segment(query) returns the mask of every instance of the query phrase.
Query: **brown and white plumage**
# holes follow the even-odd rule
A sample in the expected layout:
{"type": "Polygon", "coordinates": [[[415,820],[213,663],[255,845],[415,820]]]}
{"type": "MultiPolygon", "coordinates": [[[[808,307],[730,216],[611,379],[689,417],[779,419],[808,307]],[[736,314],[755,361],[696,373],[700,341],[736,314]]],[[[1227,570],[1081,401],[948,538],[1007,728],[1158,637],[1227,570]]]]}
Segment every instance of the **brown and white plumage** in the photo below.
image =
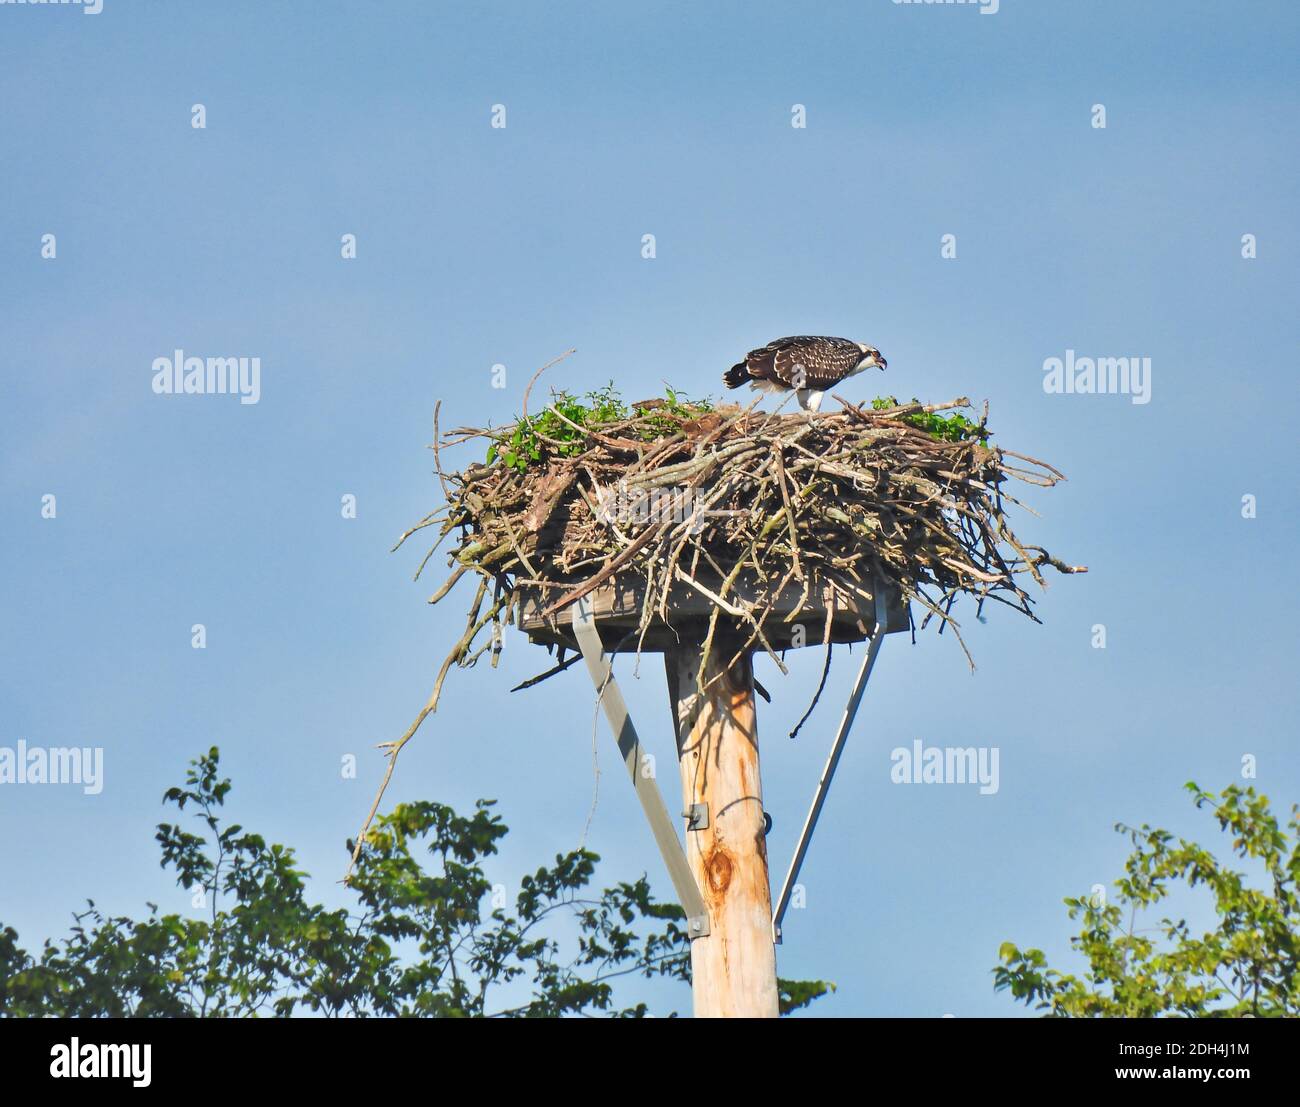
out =
{"type": "Polygon", "coordinates": [[[746,354],[744,359],[725,373],[723,379],[728,388],[737,388],[749,381],[752,388],[781,392],[796,391],[800,405],[807,410],[816,411],[825,392],[847,378],[872,367],[886,368],[887,362],[874,347],[842,338],[821,336],[791,336],[775,340],[746,354]]]}

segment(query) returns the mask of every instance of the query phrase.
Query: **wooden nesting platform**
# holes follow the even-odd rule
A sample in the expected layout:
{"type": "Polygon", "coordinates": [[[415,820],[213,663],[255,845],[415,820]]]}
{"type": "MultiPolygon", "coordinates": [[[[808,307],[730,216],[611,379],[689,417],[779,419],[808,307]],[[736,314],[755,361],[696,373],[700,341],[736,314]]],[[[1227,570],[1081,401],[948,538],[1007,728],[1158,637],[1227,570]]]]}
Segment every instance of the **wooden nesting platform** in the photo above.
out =
{"type": "MultiPolygon", "coordinates": [[[[823,645],[827,610],[831,611],[831,640],[837,644],[869,640],[875,620],[875,599],[869,589],[858,588],[850,597],[815,579],[810,585],[807,600],[799,607],[805,586],[794,580],[782,592],[762,627],[774,650],[794,648],[796,627],[802,626],[802,646],[823,645]]],[[[638,649],[638,628],[645,599],[645,578],[615,579],[588,594],[605,649],[609,652],[629,652],[638,649]]],[[[660,652],[704,640],[716,602],[684,581],[676,582],[669,593],[666,621],[656,616],[639,647],[645,652],[660,652]]],[[[537,587],[519,587],[518,625],[533,642],[578,649],[571,627],[572,606],[546,618],[540,614],[547,603],[537,587]]],[[[886,634],[910,630],[910,612],[896,588],[887,593],[886,634]]],[[[741,576],[727,594],[734,606],[753,604],[761,594],[753,579],[741,576]]],[[[748,620],[723,610],[719,616],[717,634],[747,637],[753,628],[748,620]]],[[[719,583],[703,580],[701,584],[716,595],[719,583]]]]}

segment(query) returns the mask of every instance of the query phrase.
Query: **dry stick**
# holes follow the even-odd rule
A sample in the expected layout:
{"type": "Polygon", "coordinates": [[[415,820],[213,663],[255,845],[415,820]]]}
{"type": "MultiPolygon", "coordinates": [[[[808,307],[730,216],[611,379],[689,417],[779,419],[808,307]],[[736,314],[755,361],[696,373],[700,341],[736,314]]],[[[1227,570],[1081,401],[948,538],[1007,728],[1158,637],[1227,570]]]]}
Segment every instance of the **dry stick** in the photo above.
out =
{"type": "Polygon", "coordinates": [[[437,592],[432,595],[427,602],[434,605],[447,595],[458,581],[469,569],[468,564],[460,563],[448,579],[437,592]]]}
{"type": "Polygon", "coordinates": [[[998,451],[1003,454],[1036,465],[1052,474],[1060,481],[1065,481],[1068,479],[1063,474],[1048,463],[1040,460],[1002,447],[998,447],[998,451]]]}
{"type": "Polygon", "coordinates": [[[582,659],[583,655],[579,652],[542,673],[521,683],[510,689],[511,693],[530,688],[566,670],[582,659]]]}
{"type": "Polygon", "coordinates": [[[654,551],[647,554],[641,574],[645,579],[645,598],[636,630],[639,632],[637,647],[638,659],[650,628],[655,607],[655,595],[662,591],[664,610],[663,619],[667,621],[666,604],[673,577],[671,570],[673,563],[670,555],[665,562],[665,570],[656,584],[655,566],[664,559],[672,540],[672,530],[668,525],[669,517],[664,517],[657,523],[659,539],[654,551]]]}
{"type": "MultiPolygon", "coordinates": [[[[710,655],[718,621],[719,608],[714,607],[711,612],[706,638],[701,651],[700,663],[696,676],[696,684],[700,694],[706,694],[709,687],[722,678],[740,656],[756,638],[753,633],[726,667],[722,669],[707,683],[702,679],[710,655]]],[[[723,598],[734,583],[743,567],[745,558],[738,560],[735,566],[722,583],[719,594],[723,598]]],[[[756,540],[751,543],[751,552],[756,540]]],[[[756,622],[756,627],[762,625],[756,622]]],[[[761,634],[761,629],[755,633],[761,634]]]]}
{"type": "Polygon", "coordinates": [[[617,556],[607,563],[604,569],[576,588],[572,589],[550,605],[542,612],[543,616],[549,616],[588,594],[611,576],[618,568],[627,563],[633,555],[663,528],[665,521],[661,521],[657,524],[648,528],[617,556]]]}
{"type": "MultiPolygon", "coordinates": [[[[798,611],[802,610],[809,596],[811,584],[811,580],[806,578],[799,570],[797,562],[792,568],[793,574],[802,581],[803,586],[801,594],[796,606],[784,621],[792,622],[798,611]]],[[[811,484],[805,487],[805,491],[811,489],[811,484]]],[[[802,499],[805,493],[801,492],[798,498],[802,499]]],[[[789,501],[786,497],[786,506],[789,510],[789,501]]],[[[791,512],[792,527],[793,529],[793,513],[791,512]]],[[[794,533],[792,528],[792,542],[794,533]]]]}
{"type": "Polygon", "coordinates": [[[944,403],[929,405],[916,403],[880,411],[868,411],[859,405],[854,404],[838,394],[832,392],[832,397],[841,404],[849,412],[866,422],[874,422],[878,417],[895,416],[901,413],[916,412],[924,412],[928,413],[956,408],[966,408],[971,406],[968,398],[962,397],[944,403]]]}
{"type": "Polygon", "coordinates": [[[1045,488],[1053,487],[1058,481],[1051,477],[1016,467],[1004,465],[1002,471],[1013,475],[1026,483],[1045,488]]]}
{"type": "Polygon", "coordinates": [[[438,539],[427,551],[413,576],[413,581],[418,581],[424,570],[428,562],[446,537],[446,532],[438,538],[438,539]]]}
{"type": "MultiPolygon", "coordinates": [[[[1004,490],[999,489],[999,497],[1015,506],[1037,517],[1041,517],[1039,512],[1004,490]]],[[[998,518],[1004,518],[1006,513],[1000,508],[994,515],[998,518]]]]}
{"type": "Polygon", "coordinates": [[[522,413],[521,422],[526,422],[528,418],[528,399],[532,388],[540,376],[549,368],[576,352],[576,348],[571,348],[551,360],[538,369],[530,380],[524,392],[522,402],[522,413]]]}
{"type": "Polygon", "coordinates": [[[418,523],[411,527],[403,533],[395,545],[390,549],[390,553],[395,551],[400,548],[407,538],[418,531],[438,521],[438,517],[443,509],[440,508],[427,515],[418,523]]]}
{"type": "MultiPolygon", "coordinates": [[[[750,635],[728,663],[707,684],[702,678],[710,656],[717,625],[719,608],[715,607],[711,612],[707,633],[701,652],[700,664],[696,676],[696,684],[700,694],[706,694],[709,687],[724,676],[761,633],[761,623],[771,609],[774,599],[759,619],[755,621],[755,632],[750,635]]],[[[762,535],[751,540],[745,554],[738,559],[733,569],[722,582],[719,595],[724,597],[737,578],[747,559],[754,557],[756,545],[762,535]]],[[[764,638],[764,644],[770,654],[775,658],[775,654],[764,638]]],[[[772,524],[770,520],[763,532],[764,535],[772,524]]],[[[778,659],[777,664],[784,670],[784,666],[778,659]]]]}
{"type": "Polygon", "coordinates": [[[972,577],[976,580],[986,583],[1001,583],[1004,578],[999,575],[984,572],[970,565],[961,563],[949,557],[945,557],[940,560],[959,573],[972,577]]]}
{"type": "MultiPolygon", "coordinates": [[[[831,632],[833,608],[828,604],[824,632],[824,639],[826,647],[826,655],[820,681],[813,698],[804,714],[789,734],[790,740],[795,738],[815,709],[826,684],[831,665],[833,646],[831,639],[831,632]]],[[[883,633],[883,628],[877,627],[874,633],[883,633]]]]}
{"type": "MultiPolygon", "coordinates": [[[[761,619],[756,619],[747,605],[736,607],[718,595],[710,591],[692,578],[677,570],[680,578],[700,592],[734,617],[743,618],[753,626],[754,630],[750,642],[757,640],[779,668],[783,675],[788,675],[788,670],[778,656],[762,630],[761,619]]],[[[712,563],[721,576],[721,571],[706,553],[705,557],[712,563]]]]}
{"type": "Polygon", "coordinates": [[[444,497],[449,504],[452,500],[448,482],[441,465],[440,458],[440,438],[439,423],[441,399],[436,402],[433,420],[434,424],[434,437],[431,447],[434,453],[435,467],[443,491],[444,497]]]}
{"type": "Polygon", "coordinates": [[[999,531],[1002,538],[1011,544],[1024,561],[1034,580],[1042,587],[1046,588],[1046,582],[1037,569],[1037,565],[1031,562],[1027,553],[1006,526],[999,520],[999,531]]]}
{"type": "Polygon", "coordinates": [[[681,446],[686,445],[686,439],[684,435],[679,434],[671,436],[655,446],[642,456],[638,460],[631,468],[631,472],[653,469],[659,462],[659,455],[669,456],[680,451],[681,446]]]}
{"type": "MultiPolygon", "coordinates": [[[[711,451],[699,448],[691,459],[674,465],[660,467],[647,475],[647,479],[653,479],[654,483],[670,483],[678,478],[694,475],[698,472],[712,468],[721,461],[730,460],[748,453],[760,453],[762,444],[747,439],[743,439],[711,451]]],[[[644,480],[629,480],[628,484],[642,484],[644,480]]]]}
{"type": "Polygon", "coordinates": [[[1071,566],[1052,556],[1042,547],[1027,545],[1025,550],[1038,550],[1039,556],[1034,559],[1036,565],[1048,564],[1063,574],[1074,574],[1085,573],[1089,571],[1087,566],[1071,566]]]}
{"type": "Polygon", "coordinates": [[[729,614],[736,618],[749,618],[748,612],[731,604],[685,573],[677,567],[675,577],[697,591],[729,614]]]}
{"type": "MultiPolygon", "coordinates": [[[[681,555],[687,544],[693,544],[695,552],[694,563],[702,551],[699,541],[692,543],[695,518],[702,511],[706,512],[712,509],[714,504],[723,499],[731,490],[725,482],[701,503],[697,504],[691,516],[680,525],[680,538],[669,553],[668,560],[668,570],[677,569],[681,555]]],[[[667,616],[666,605],[670,591],[671,571],[664,573],[664,582],[658,604],[659,617],[666,621],[667,616]]],[[[709,558],[720,578],[724,575],[714,562],[709,558]]],[[[689,575],[694,578],[694,565],[689,575]]]]}
{"type": "Polygon", "coordinates": [[[506,518],[502,517],[501,521],[506,530],[513,548],[520,561],[532,576],[538,576],[537,571],[524,553],[517,535],[506,518]]]}
{"type": "Polygon", "coordinates": [[[792,561],[796,576],[799,580],[803,581],[803,573],[799,558],[799,547],[796,525],[786,483],[786,474],[783,457],[783,449],[779,444],[774,453],[774,459],[776,470],[776,477],[787,518],[792,550],[792,561]]]}
{"type": "MultiPolygon", "coordinates": [[[[530,506],[522,521],[525,531],[535,534],[542,530],[556,506],[568,490],[578,480],[578,465],[552,462],[548,469],[544,484],[536,490],[530,506]]],[[[586,466],[582,468],[590,474],[586,466]]]]}
{"type": "Polygon", "coordinates": [[[481,583],[467,622],[467,631],[444,660],[429,699],[403,735],[394,742],[379,743],[376,748],[384,749],[388,765],[371,807],[355,841],[353,852],[342,882],[347,883],[364,845],[366,836],[393,774],[398,756],[405,745],[414,735],[427,716],[436,710],[445,678],[453,663],[466,652],[479,631],[495,611],[475,623],[475,618],[486,592],[488,582],[486,578],[481,583]]]}
{"type": "MultiPolygon", "coordinates": [[[[766,621],[775,606],[777,599],[793,579],[793,570],[789,570],[772,594],[755,620],[759,626],[766,621]]],[[[724,670],[730,670],[750,648],[756,639],[752,633],[735,652],[724,667],[724,670]]],[[[788,673],[786,666],[769,647],[768,651],[784,675],[788,673]]],[[[706,690],[720,678],[716,676],[705,686],[706,690]]]]}

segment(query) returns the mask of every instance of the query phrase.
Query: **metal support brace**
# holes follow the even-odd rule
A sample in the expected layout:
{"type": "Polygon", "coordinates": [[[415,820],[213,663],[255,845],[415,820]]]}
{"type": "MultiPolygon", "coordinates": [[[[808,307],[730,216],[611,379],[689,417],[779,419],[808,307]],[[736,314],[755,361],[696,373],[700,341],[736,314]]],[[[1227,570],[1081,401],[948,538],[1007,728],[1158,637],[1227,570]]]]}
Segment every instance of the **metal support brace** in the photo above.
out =
{"type": "Polygon", "coordinates": [[[687,929],[690,940],[708,935],[709,927],[707,910],[656,782],[643,776],[640,770],[640,743],[621,692],[615,680],[593,618],[589,599],[584,597],[573,605],[572,626],[580,648],[644,812],[669,873],[679,902],[687,916],[687,929]]]}
{"type": "Polygon", "coordinates": [[[820,779],[808,814],[803,827],[773,915],[773,939],[776,944],[781,944],[781,925],[833,777],[886,631],[887,611],[883,584],[878,578],[874,585],[875,625],[866,654],[847,703],[829,756],[820,779]]]}

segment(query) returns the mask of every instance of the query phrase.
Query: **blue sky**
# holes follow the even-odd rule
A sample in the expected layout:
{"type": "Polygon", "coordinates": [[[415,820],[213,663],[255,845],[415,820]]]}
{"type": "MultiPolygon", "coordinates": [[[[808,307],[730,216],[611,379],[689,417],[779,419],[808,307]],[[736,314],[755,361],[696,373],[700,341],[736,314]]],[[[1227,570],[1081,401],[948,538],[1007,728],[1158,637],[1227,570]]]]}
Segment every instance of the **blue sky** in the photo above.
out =
{"type": "MultiPolygon", "coordinates": [[[[413,584],[422,549],[388,547],[439,500],[426,446],[437,399],[449,424],[508,420],[536,366],[577,347],[545,380],[578,391],[615,380],[629,399],[674,387],[717,394],[719,373],[748,348],[789,332],[842,334],[878,345],[890,362],[882,388],[906,397],[988,399],[1001,444],[1054,462],[1071,480],[1049,494],[1031,490],[1021,531],[1091,573],[1052,581],[1035,626],[1004,611],[967,626],[975,675],[948,636],[887,640],[804,873],[809,905],[788,917],[780,973],[837,981],[822,1015],[1012,1015],[1020,1010],[990,987],[999,943],[1008,938],[1068,961],[1064,898],[1116,877],[1126,850],[1112,823],[1148,821],[1219,843],[1180,787],[1238,782],[1245,754],[1279,808],[1300,800],[1296,739],[1294,374],[1297,271],[1297,11],[1293,3],[1003,3],[995,16],[964,6],[856,4],[284,4],[105,0],[103,11],[0,5],[0,321],[0,606],[0,745],[103,746],[105,788],[0,787],[0,917],[35,945],[88,896],[113,912],[189,909],[157,868],[158,798],[200,750],[220,745],[238,820],[296,848],[328,901],[383,767],[372,746],[405,730],[464,616],[460,603],[426,606],[443,564],[413,584]],[[151,364],[174,351],[261,358],[261,402],[153,394],[151,364]],[[889,750],[914,742],[999,748],[1001,790],[891,784],[889,750]],[[1066,353],[1151,358],[1153,398],[1045,394],[1042,365],[1066,353]],[[340,758],[359,755],[358,779],[340,780],[340,758]],[[957,235],[957,258],[940,258],[941,235],[957,235]],[[191,649],[192,624],[207,626],[207,649],[191,649]],[[340,236],[352,233],[358,258],[340,259],[340,236]]],[[[505,883],[579,842],[592,800],[592,700],[580,670],[513,697],[505,690],[546,666],[546,654],[514,637],[501,667],[452,673],[440,711],[404,755],[389,799],[497,800],[513,833],[492,869],[505,883]]],[[[776,702],[759,710],[774,869],[783,871],[857,662],[839,659],[821,710],[794,743],[785,738],[815,685],[822,656],[810,649],[786,678],[756,663],[776,702]]],[[[671,894],[602,722],[599,801],[589,837],[609,882],[644,872],[671,894]]],[[[619,673],[644,738],[671,764],[661,665],[619,673]]],[[[660,988],[655,1008],[690,1008],[683,992],[660,988]]]]}

